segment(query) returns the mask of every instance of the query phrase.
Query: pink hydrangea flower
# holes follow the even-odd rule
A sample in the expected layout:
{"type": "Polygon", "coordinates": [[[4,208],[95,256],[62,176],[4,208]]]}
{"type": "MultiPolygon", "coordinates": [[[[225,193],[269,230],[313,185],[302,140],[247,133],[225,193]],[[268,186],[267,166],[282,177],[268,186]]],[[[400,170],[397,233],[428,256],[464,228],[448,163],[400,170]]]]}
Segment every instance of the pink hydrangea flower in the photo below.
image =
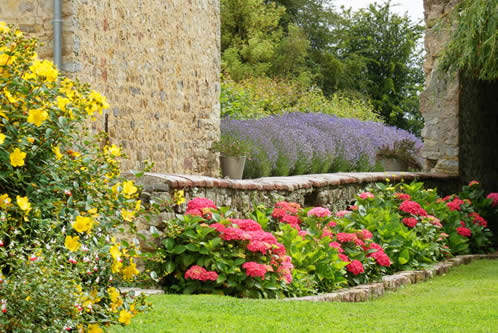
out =
{"type": "Polygon", "coordinates": [[[362,229],[356,233],[359,238],[363,240],[370,239],[374,236],[373,235],[368,229],[362,229]]]}
{"type": "Polygon", "coordinates": [[[347,271],[348,271],[354,274],[354,275],[358,275],[364,272],[364,268],[362,264],[359,260],[354,260],[346,266],[347,271]]]}
{"type": "Polygon", "coordinates": [[[247,249],[252,252],[261,252],[261,254],[265,255],[268,250],[272,248],[272,244],[263,241],[253,240],[249,242],[247,246],[247,249]]]}
{"type": "Polygon", "coordinates": [[[472,233],[471,230],[465,227],[457,227],[456,229],[457,233],[461,235],[462,236],[467,237],[471,237],[472,233]]]}
{"type": "Polygon", "coordinates": [[[409,228],[413,228],[418,223],[417,219],[416,219],[412,217],[402,218],[402,223],[409,227],[409,228]]]}
{"type": "Polygon", "coordinates": [[[220,237],[225,240],[227,241],[232,240],[246,240],[250,239],[250,234],[241,229],[237,228],[229,227],[223,230],[220,237]]]}
{"type": "Polygon", "coordinates": [[[225,225],[218,223],[212,223],[214,224],[210,224],[209,227],[212,228],[216,229],[220,233],[224,231],[226,227],[225,226],[225,225]]]}
{"type": "Polygon", "coordinates": [[[298,235],[304,238],[306,236],[310,233],[306,232],[308,231],[302,230],[298,232],[298,235]]]}
{"type": "Polygon", "coordinates": [[[352,242],[356,240],[357,238],[356,234],[350,233],[338,233],[337,236],[337,240],[341,243],[352,242]]]}
{"type": "Polygon", "coordinates": [[[314,208],[308,211],[307,215],[310,216],[323,217],[327,217],[331,215],[331,213],[329,209],[321,207],[314,207],[314,208]]]}
{"type": "Polygon", "coordinates": [[[231,224],[236,224],[239,228],[245,231],[261,231],[263,230],[260,224],[255,221],[251,219],[230,219],[231,224]]]}
{"type": "Polygon", "coordinates": [[[470,214],[469,212],[469,217],[472,217],[473,219],[473,223],[476,224],[477,224],[485,228],[487,227],[487,221],[481,216],[476,212],[471,212],[470,214]]]}
{"type": "Polygon", "coordinates": [[[399,207],[400,210],[407,213],[414,215],[420,216],[424,216],[428,215],[427,213],[417,202],[413,201],[405,200],[407,201],[403,201],[399,207]]]}
{"type": "Polygon", "coordinates": [[[409,194],[401,193],[395,193],[395,198],[402,200],[411,200],[411,196],[409,194]]]}
{"type": "Polygon", "coordinates": [[[218,274],[216,272],[212,271],[208,271],[204,268],[200,266],[194,265],[189,268],[185,273],[184,277],[187,279],[197,280],[204,281],[209,280],[214,281],[218,278],[218,274]]]}
{"type": "Polygon", "coordinates": [[[341,244],[337,242],[333,242],[329,243],[329,246],[337,249],[340,253],[344,252],[344,249],[342,249],[341,244]]]}
{"type": "Polygon", "coordinates": [[[359,198],[364,199],[373,199],[375,196],[370,192],[364,192],[360,194],[359,193],[359,198]]]}
{"type": "Polygon", "coordinates": [[[380,266],[388,267],[392,264],[391,263],[389,256],[382,251],[378,251],[373,253],[369,256],[373,257],[380,266]]]}
{"type": "Polygon", "coordinates": [[[352,213],[351,211],[347,210],[342,210],[337,212],[336,211],[335,216],[341,218],[348,214],[352,213]]]}
{"type": "Polygon", "coordinates": [[[246,271],[246,275],[252,277],[259,277],[264,280],[265,273],[267,272],[267,269],[265,265],[256,263],[257,262],[245,262],[242,266],[246,271]]]}
{"type": "Polygon", "coordinates": [[[187,210],[192,210],[197,209],[201,210],[205,208],[210,208],[217,209],[217,208],[213,201],[209,200],[210,199],[199,197],[197,197],[188,202],[187,206],[187,210]]]}
{"type": "Polygon", "coordinates": [[[340,259],[344,262],[349,262],[351,261],[348,256],[342,253],[339,253],[338,255],[340,259]]]}
{"type": "Polygon", "coordinates": [[[487,197],[487,198],[492,199],[492,204],[491,202],[492,207],[498,207],[498,193],[490,193],[487,197]]]}

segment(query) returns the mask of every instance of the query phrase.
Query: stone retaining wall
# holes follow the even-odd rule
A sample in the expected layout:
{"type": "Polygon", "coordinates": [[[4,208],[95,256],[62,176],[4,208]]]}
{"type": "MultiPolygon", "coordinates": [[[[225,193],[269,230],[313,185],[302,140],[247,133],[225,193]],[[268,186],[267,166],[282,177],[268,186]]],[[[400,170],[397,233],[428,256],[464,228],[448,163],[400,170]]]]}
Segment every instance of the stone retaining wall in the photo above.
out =
{"type": "MultiPolygon", "coordinates": [[[[142,200],[146,204],[152,200],[157,201],[171,201],[176,191],[183,190],[187,202],[194,197],[205,197],[212,200],[218,207],[229,206],[240,215],[245,216],[254,209],[256,205],[262,204],[269,207],[282,200],[296,202],[304,206],[323,206],[336,211],[345,209],[353,202],[355,195],[363,191],[368,186],[376,182],[410,182],[414,180],[423,181],[429,187],[437,187],[439,192],[443,194],[456,193],[458,184],[458,178],[443,174],[427,173],[393,172],[378,172],[376,173],[342,173],[306,175],[286,177],[273,177],[245,180],[222,179],[200,176],[147,173],[142,177],[134,180],[143,186],[142,200]]],[[[175,212],[164,211],[157,217],[146,222],[141,220],[137,226],[141,233],[152,239],[150,230],[153,225],[160,233],[163,221],[174,217],[175,213],[185,213],[187,203],[183,203],[175,212]]],[[[147,250],[146,241],[142,247],[147,250]]],[[[135,178],[129,173],[128,178],[135,178]]]]}

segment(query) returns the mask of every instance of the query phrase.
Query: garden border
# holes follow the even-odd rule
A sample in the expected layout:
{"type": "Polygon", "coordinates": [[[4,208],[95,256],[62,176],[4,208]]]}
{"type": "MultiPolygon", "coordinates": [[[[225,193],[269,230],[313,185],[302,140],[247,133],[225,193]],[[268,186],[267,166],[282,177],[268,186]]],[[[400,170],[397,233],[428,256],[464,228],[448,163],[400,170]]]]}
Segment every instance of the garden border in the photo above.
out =
{"type": "MultiPolygon", "coordinates": [[[[435,276],[447,274],[451,268],[464,264],[470,264],[473,260],[490,259],[498,259],[498,252],[491,254],[460,255],[450,259],[436,263],[430,268],[425,270],[407,271],[402,271],[392,275],[387,275],[382,277],[382,282],[377,282],[368,284],[364,284],[349,288],[340,289],[335,292],[317,295],[281,299],[281,301],[299,301],[322,302],[365,302],[382,296],[389,292],[394,292],[404,286],[421,282],[431,279],[435,276]]],[[[126,292],[134,291],[136,295],[144,294],[148,296],[153,295],[165,294],[164,290],[160,289],[122,288],[120,288],[121,291],[126,292]]]]}
{"type": "Polygon", "coordinates": [[[382,296],[389,291],[393,292],[406,285],[414,284],[428,280],[437,275],[442,275],[448,273],[451,268],[464,264],[470,264],[473,260],[488,259],[498,259],[498,253],[492,254],[461,255],[435,264],[430,268],[425,270],[409,271],[405,271],[399,272],[393,275],[387,275],[382,277],[382,282],[359,285],[354,287],[342,289],[335,292],[317,295],[282,299],[285,301],[300,301],[323,302],[365,302],[382,296]]]}

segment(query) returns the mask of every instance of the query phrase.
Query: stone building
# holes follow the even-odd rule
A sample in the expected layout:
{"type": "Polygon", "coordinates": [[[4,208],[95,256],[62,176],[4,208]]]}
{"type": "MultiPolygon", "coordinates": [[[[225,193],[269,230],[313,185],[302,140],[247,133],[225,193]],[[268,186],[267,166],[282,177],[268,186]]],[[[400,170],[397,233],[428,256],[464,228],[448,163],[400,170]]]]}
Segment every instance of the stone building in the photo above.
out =
{"type": "MultiPolygon", "coordinates": [[[[217,157],[208,150],[212,142],[219,137],[220,8],[217,0],[61,0],[63,25],[62,67],[68,76],[87,82],[96,90],[105,95],[111,106],[94,126],[108,132],[112,143],[122,145],[130,160],[123,163],[123,170],[141,168],[143,159],[155,162],[155,172],[215,175],[219,172],[217,157]]],[[[0,0],[0,20],[20,27],[27,35],[37,37],[43,45],[39,50],[40,57],[50,59],[53,55],[53,17],[54,0],[0,0]]]]}
{"type": "Polygon", "coordinates": [[[421,111],[425,121],[425,127],[422,133],[424,140],[424,149],[423,153],[426,163],[425,168],[429,171],[442,172],[454,175],[459,175],[463,181],[478,179],[490,191],[496,191],[498,187],[498,97],[498,81],[486,82],[473,79],[463,74],[455,75],[446,74],[438,69],[438,63],[443,48],[450,37],[452,23],[448,21],[452,17],[449,13],[460,0],[424,0],[426,31],[425,40],[426,58],[424,66],[426,77],[426,87],[421,96],[421,111]],[[443,24],[436,26],[442,20],[443,24]]]}

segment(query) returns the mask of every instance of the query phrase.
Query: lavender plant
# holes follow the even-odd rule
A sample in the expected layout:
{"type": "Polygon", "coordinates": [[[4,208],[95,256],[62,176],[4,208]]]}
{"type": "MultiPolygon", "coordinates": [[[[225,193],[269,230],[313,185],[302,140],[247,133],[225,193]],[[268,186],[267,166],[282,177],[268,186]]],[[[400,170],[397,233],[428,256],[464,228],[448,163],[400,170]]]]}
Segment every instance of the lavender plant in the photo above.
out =
{"type": "Polygon", "coordinates": [[[419,151],[422,146],[421,140],[404,130],[374,122],[343,118],[317,113],[304,113],[296,112],[253,120],[239,120],[227,118],[222,119],[221,126],[222,133],[236,136],[250,143],[251,147],[251,159],[247,161],[244,173],[244,178],[253,178],[273,175],[278,176],[301,174],[346,171],[367,171],[375,169],[376,154],[380,148],[390,147],[394,149],[398,142],[407,141],[413,142],[414,151],[419,151]]]}

